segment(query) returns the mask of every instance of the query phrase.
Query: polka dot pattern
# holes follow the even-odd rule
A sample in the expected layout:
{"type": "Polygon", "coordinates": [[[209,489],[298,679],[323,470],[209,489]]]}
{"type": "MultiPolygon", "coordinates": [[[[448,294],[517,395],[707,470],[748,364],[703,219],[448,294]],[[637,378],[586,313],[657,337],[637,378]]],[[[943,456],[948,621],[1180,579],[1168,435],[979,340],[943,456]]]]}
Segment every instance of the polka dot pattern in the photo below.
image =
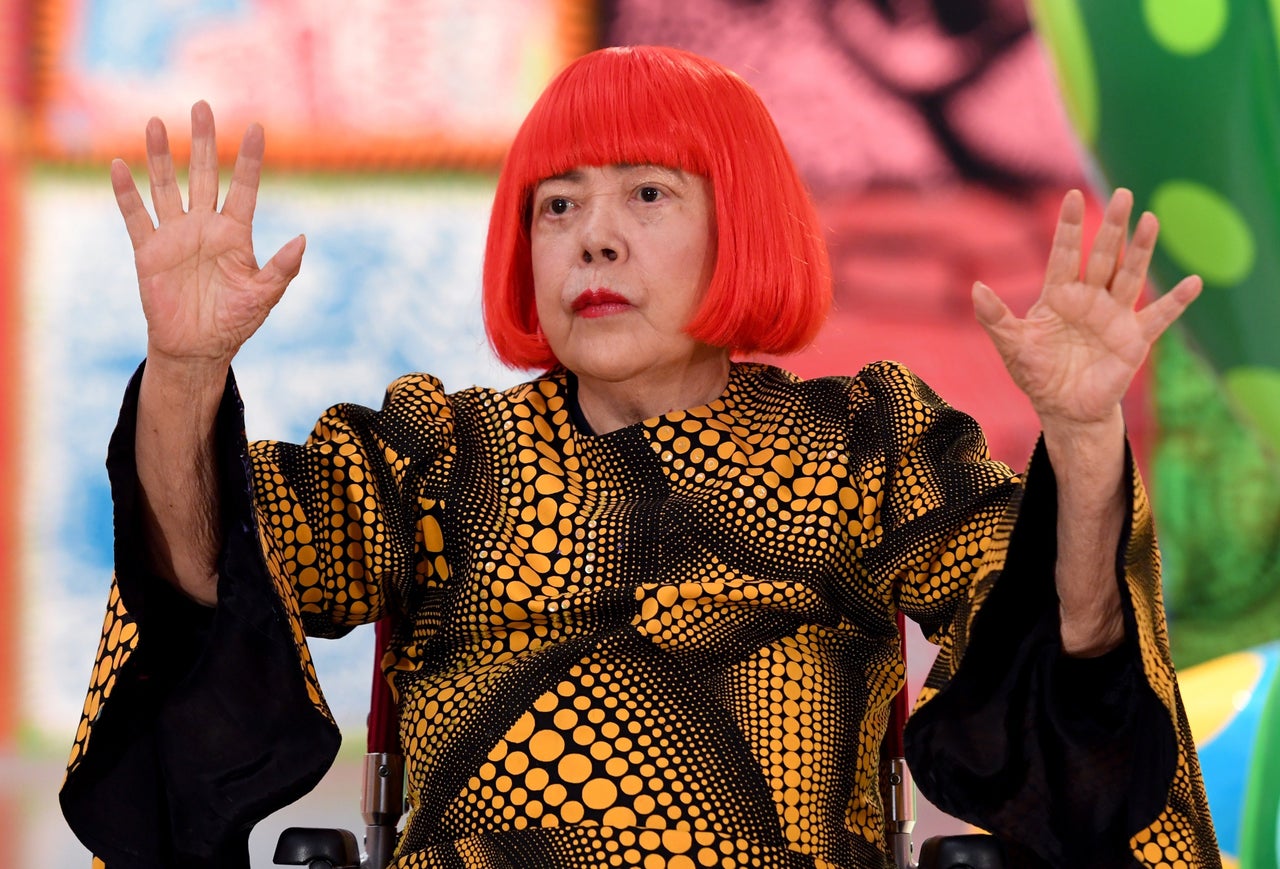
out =
{"type": "MultiPolygon", "coordinates": [[[[1188,869],[1220,865],[1192,732],[1181,702],[1169,648],[1151,506],[1136,465],[1131,465],[1132,511],[1124,560],[1125,581],[1137,626],[1138,646],[1147,683],[1169,712],[1177,734],[1178,757],[1164,812],[1146,829],[1129,842],[1140,865],[1158,869],[1188,869]]],[[[954,625],[941,644],[938,659],[917,700],[917,709],[931,701],[956,672],[973,620],[992,591],[1003,567],[1016,516],[1006,515],[985,545],[991,553],[973,576],[968,617],[954,625]]]]}
{"type": "Polygon", "coordinates": [[[1210,50],[1218,44],[1225,30],[1231,10],[1229,0],[1142,0],[1142,11],[1145,24],[1155,42],[1171,53],[1182,55],[1198,55],[1210,50]]]}
{"type": "Polygon", "coordinates": [[[1129,585],[1137,620],[1143,666],[1149,684],[1169,710],[1177,728],[1179,749],[1176,768],[1166,808],[1154,822],[1130,841],[1136,856],[1152,869],[1193,869],[1197,867],[1218,865],[1219,856],[1212,831],[1209,808],[1190,726],[1181,701],[1169,651],[1167,627],[1163,617],[1164,605],[1158,574],[1139,569],[1146,564],[1158,565],[1158,560],[1141,557],[1155,546],[1150,503],[1135,470],[1132,485],[1135,491],[1133,524],[1126,561],[1137,568],[1130,570],[1129,585]]]}
{"type": "MultiPolygon", "coordinates": [[[[1228,0],[1147,0],[1113,4],[1098,0],[1031,0],[1036,30],[1052,57],[1071,121],[1095,163],[1096,177],[1105,185],[1131,188],[1137,209],[1150,209],[1161,222],[1161,236],[1150,265],[1153,290],[1168,290],[1191,272],[1203,277],[1206,291],[1180,320],[1190,342],[1220,375],[1241,367],[1280,371],[1280,346],[1274,339],[1273,324],[1280,320],[1280,261],[1271,242],[1280,231],[1275,181],[1275,130],[1280,122],[1276,57],[1280,42],[1280,1],[1232,3],[1228,0]],[[1168,130],[1197,130],[1196,136],[1169,136],[1168,130]]],[[[1276,450],[1280,444],[1266,431],[1260,448],[1276,450]]],[[[1187,343],[1170,335],[1165,345],[1187,343]]]]}
{"type": "MultiPolygon", "coordinates": [[[[1180,321],[1188,336],[1165,335],[1157,369],[1162,411],[1189,402],[1175,371],[1188,342],[1225,378],[1231,392],[1232,371],[1280,372],[1280,347],[1274,339],[1274,324],[1280,317],[1280,296],[1275,293],[1279,262],[1269,241],[1277,236],[1274,139],[1256,133],[1277,126],[1276,50],[1280,43],[1280,3],[1232,3],[1227,0],[1143,0],[1139,3],[1032,0],[1036,10],[1072,6],[1076,27],[1063,29],[1050,17],[1037,17],[1037,30],[1051,47],[1064,91],[1083,78],[1093,83],[1098,119],[1086,124],[1071,116],[1097,163],[1099,177],[1131,189],[1140,208],[1150,208],[1161,221],[1161,238],[1150,267],[1154,287],[1168,289],[1190,272],[1201,273],[1207,289],[1180,321]],[[1163,135],[1170,129],[1205,131],[1192,139],[1163,135]]],[[[1222,541],[1195,519],[1193,504],[1205,496],[1198,488],[1181,506],[1175,497],[1164,506],[1171,518],[1191,532],[1166,542],[1166,552],[1187,570],[1188,583],[1198,586],[1193,595],[1173,600],[1171,610],[1193,633],[1204,618],[1205,601],[1230,597],[1230,585],[1219,581],[1201,589],[1212,572],[1196,561],[1199,549],[1224,549],[1222,541]]],[[[1189,796],[1199,787],[1187,738],[1173,792],[1183,794],[1173,815],[1158,822],[1162,832],[1195,829],[1197,842],[1213,842],[1213,824],[1202,800],[1189,796]]],[[[1265,452],[1280,447],[1274,415],[1264,393],[1254,393],[1238,403],[1246,423],[1256,426],[1249,450],[1265,452]]],[[[1163,640],[1164,623],[1141,608],[1159,598],[1153,577],[1130,577],[1144,642],[1163,640]]],[[[1210,414],[1186,420],[1179,439],[1207,443],[1249,438],[1210,414]]],[[[1181,717],[1168,667],[1154,647],[1145,646],[1144,670],[1175,718],[1181,717]]],[[[1156,464],[1159,475],[1200,481],[1200,468],[1170,447],[1156,464]]],[[[1161,854],[1168,844],[1143,840],[1135,851],[1146,866],[1175,865],[1161,854]]],[[[1217,853],[1187,858],[1187,865],[1218,865],[1217,853]]],[[[1238,845],[1225,830],[1223,849],[1228,856],[1238,845]]],[[[1224,633],[1222,652],[1235,647],[1224,633]]]]}
{"type": "MultiPolygon", "coordinates": [[[[597,437],[574,424],[573,381],[558,373],[504,392],[475,389],[449,395],[429,376],[411,375],[392,384],[382,411],[340,405],[327,413],[305,445],[251,445],[256,508],[265,563],[285,603],[314,705],[324,708],[302,634],[334,635],[388,612],[405,612],[383,663],[398,702],[411,805],[395,866],[882,867],[887,851],[877,767],[890,699],[904,680],[894,619],[900,608],[942,644],[943,668],[962,654],[972,612],[997,574],[1017,477],[987,456],[980,430],[900,366],[882,362],[851,378],[802,381],[766,365],[736,364],[720,400],[597,437]]],[[[136,640],[130,619],[114,595],[73,767],[88,741],[93,717],[136,640]]],[[[1145,667],[1161,698],[1176,703],[1166,654],[1152,651],[1162,626],[1149,582],[1138,592],[1145,667]]],[[[1174,803],[1151,837],[1182,835],[1174,803]]],[[[1181,781],[1194,799],[1196,771],[1188,766],[1181,781]]]]}
{"type": "Polygon", "coordinates": [[[669,847],[632,845],[646,855],[672,852],[665,865],[739,865],[714,844],[743,837],[771,854],[793,852],[841,866],[880,861],[886,843],[876,775],[888,703],[903,676],[893,621],[895,605],[944,633],[1013,485],[1007,468],[987,461],[978,429],[896,365],[874,367],[861,378],[801,382],[765,366],[737,365],[722,399],[597,437],[574,426],[570,380],[556,375],[502,393],[475,389],[447,397],[429,377],[409,377],[394,384],[381,414],[343,406],[324,417],[308,445],[255,444],[255,475],[268,561],[278,581],[293,581],[302,623],[312,632],[335,633],[393,607],[411,611],[385,664],[398,696],[413,810],[401,848],[404,866],[430,865],[420,853],[492,847],[474,838],[585,827],[706,834],[709,864],[669,847]]]}
{"type": "Polygon", "coordinates": [[[92,728],[111,695],[119,673],[137,646],[138,638],[136,623],[125,609],[117,586],[113,583],[109,597],[103,630],[89,687],[70,757],[67,774],[71,775],[77,770],[88,750],[92,728]]]}
{"type": "Polygon", "coordinates": [[[1152,194],[1151,208],[1159,217],[1162,223],[1161,239],[1171,257],[1190,271],[1201,274],[1209,284],[1224,287],[1234,286],[1248,278],[1256,262],[1257,241],[1247,221],[1235,204],[1208,186],[1185,179],[1171,179],[1161,183],[1152,194]]]}

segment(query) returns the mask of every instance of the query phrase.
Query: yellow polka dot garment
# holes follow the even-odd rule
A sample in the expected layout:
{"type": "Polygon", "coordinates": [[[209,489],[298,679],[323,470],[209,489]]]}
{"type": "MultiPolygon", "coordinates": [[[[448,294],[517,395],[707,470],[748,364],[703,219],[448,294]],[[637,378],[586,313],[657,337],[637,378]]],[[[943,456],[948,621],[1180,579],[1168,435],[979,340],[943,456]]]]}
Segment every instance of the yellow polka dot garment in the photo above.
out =
{"type": "MultiPolygon", "coordinates": [[[[888,704],[904,676],[894,618],[900,608],[943,648],[912,735],[915,752],[956,777],[922,776],[946,803],[977,799],[976,820],[1024,839],[1053,864],[1067,853],[1054,813],[1088,825],[1146,865],[1211,865],[1212,835],[1164,644],[1152,541],[1125,537],[1131,652],[1142,690],[1080,716],[1079,672],[1062,668],[1053,635],[1052,555],[1021,557],[1018,541],[1053,532],[1052,473],[1040,496],[1049,506],[1019,510],[1023,488],[1007,468],[988,459],[980,430],[901,367],[881,362],[856,377],[801,381],[766,365],[736,364],[720,400],[602,435],[591,434],[575,408],[573,377],[560,372],[504,392],[477,389],[446,395],[436,380],[416,374],[393,383],[382,411],[342,405],[325,415],[306,444],[253,443],[247,455],[257,536],[276,613],[292,655],[291,676],[316,719],[328,715],[306,653],[304,633],[330,637],[393,612],[400,626],[383,664],[398,699],[411,805],[395,867],[883,867],[886,845],[877,778],[888,704]],[[1080,802],[1054,796],[1077,781],[1040,754],[1110,763],[1083,786],[1121,791],[1102,818],[1077,818],[1080,802]],[[1123,716],[1118,733],[1155,726],[1155,754],[1134,758],[1128,742],[1087,732],[1091,716],[1123,716]],[[1181,862],[1147,859],[1159,835],[1181,862]],[[1019,608],[1011,623],[983,625],[1010,608],[1019,608]],[[1026,731],[1006,732],[1018,715],[1026,731]]],[[[96,705],[121,662],[117,646],[100,667],[96,705]]],[[[94,730],[89,714],[73,759],[72,778],[94,730]]],[[[1134,530],[1149,525],[1137,487],[1134,530]]],[[[1111,669],[1095,669],[1112,687],[1129,685],[1111,669]]],[[[130,619],[113,597],[117,623],[130,619]]]]}

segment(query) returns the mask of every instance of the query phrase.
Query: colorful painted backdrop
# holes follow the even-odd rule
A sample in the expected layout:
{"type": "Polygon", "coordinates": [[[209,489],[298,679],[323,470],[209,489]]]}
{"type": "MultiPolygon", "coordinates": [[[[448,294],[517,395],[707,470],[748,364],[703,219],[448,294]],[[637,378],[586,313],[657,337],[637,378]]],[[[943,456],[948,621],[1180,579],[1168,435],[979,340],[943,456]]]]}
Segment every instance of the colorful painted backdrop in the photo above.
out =
{"type": "MultiPolygon", "coordinates": [[[[478,285],[483,236],[497,163],[517,121],[555,68],[595,44],[666,42],[709,55],[739,71],[763,94],[819,203],[836,267],[837,309],[811,352],[782,362],[804,375],[852,372],[877,357],[902,360],[983,423],[997,457],[1021,466],[1036,436],[1036,422],[970,315],[969,286],[978,277],[1025,305],[1036,293],[1058,199],[1068,186],[1135,185],[1168,224],[1192,205],[1148,191],[1143,160],[1179,142],[1203,173],[1219,172],[1262,196],[1275,181],[1275,127],[1243,84],[1275,95],[1277,4],[1152,0],[1132,4],[1047,0],[1028,9],[1021,0],[378,0],[356,4],[324,0],[11,0],[0,5],[0,478],[13,496],[0,501],[0,738],[21,757],[57,757],[70,743],[95,645],[111,566],[110,510],[102,462],[122,387],[146,346],[128,245],[106,178],[106,161],[118,154],[141,170],[141,130],[151,114],[164,116],[181,153],[189,104],[203,97],[213,104],[228,157],[250,119],[266,124],[269,149],[256,233],[263,252],[304,231],[310,241],[302,275],[237,363],[252,437],[300,438],[330,402],[379,403],[384,385],[406,369],[431,370],[451,388],[519,380],[492,360],[478,321],[478,285]],[[1181,121],[1210,66],[1217,77],[1206,106],[1253,136],[1249,160],[1221,123],[1181,121]],[[1113,141],[1138,149],[1128,164],[1116,156],[1113,141]],[[1157,59],[1164,73],[1137,79],[1157,59]]],[[[1135,443],[1152,484],[1169,575],[1174,649],[1182,664],[1216,661],[1187,680],[1207,763],[1249,771],[1274,762],[1252,750],[1280,714],[1271,641],[1280,636],[1279,514],[1274,451],[1263,436],[1275,402],[1248,400],[1271,381],[1250,375],[1227,377],[1201,346],[1245,346],[1227,339],[1170,339],[1127,410],[1135,443]]],[[[357,744],[365,710],[371,638],[360,631],[340,643],[315,643],[317,663],[337,716],[357,744]]],[[[1223,773],[1209,784],[1214,810],[1244,838],[1255,832],[1239,808],[1270,805],[1278,791],[1223,773]]],[[[26,865],[84,865],[53,819],[36,838],[14,834],[26,865]]],[[[1209,243],[1172,223],[1164,274],[1217,267],[1196,258],[1209,243]]],[[[1224,238],[1230,264],[1271,262],[1275,227],[1250,224],[1249,246],[1224,238]]],[[[0,833],[26,827],[31,812],[0,791],[0,833]]],[[[1276,322],[1262,304],[1245,331],[1265,348],[1276,322]]],[[[915,682],[930,651],[914,644],[915,682]]],[[[1222,318],[1201,313],[1197,328],[1217,328],[1222,318]]]]}

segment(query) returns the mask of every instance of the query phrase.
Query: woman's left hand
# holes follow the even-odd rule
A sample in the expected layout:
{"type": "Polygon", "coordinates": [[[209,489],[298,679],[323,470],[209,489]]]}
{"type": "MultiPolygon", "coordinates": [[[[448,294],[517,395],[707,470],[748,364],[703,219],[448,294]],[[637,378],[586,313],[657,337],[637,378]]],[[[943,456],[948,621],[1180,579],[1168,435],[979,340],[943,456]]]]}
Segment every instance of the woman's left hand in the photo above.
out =
{"type": "Polygon", "coordinates": [[[1156,338],[1185,310],[1202,288],[1199,276],[1189,276],[1152,303],[1137,309],[1158,233],[1156,217],[1144,212],[1126,245],[1127,227],[1134,197],[1123,187],[1112,195],[1081,276],[1084,197],[1077,189],[1064,197],[1041,296],[1019,319],[989,287],[978,281],[973,289],[976,317],[989,334],[1017,386],[1027,395],[1046,429],[1057,426],[1073,429],[1110,420],[1156,338]]]}
{"type": "Polygon", "coordinates": [[[1138,308],[1158,230],[1155,216],[1144,212],[1126,245],[1132,193],[1121,188],[1112,196],[1081,276],[1084,199],[1079,191],[1068,192],[1062,205],[1041,295],[1023,318],[1016,317],[990,288],[977,282],[973,293],[976,316],[991,337],[1017,386],[1028,396],[1041,421],[1045,445],[1057,484],[1057,556],[1055,567],[1062,649],[1070,656],[1095,656],[1117,646],[1125,634],[1115,557],[1127,512],[1124,477],[1124,425],[1120,402],[1156,338],[1184,311],[1202,288],[1198,276],[1187,277],[1154,302],[1138,308]]]}

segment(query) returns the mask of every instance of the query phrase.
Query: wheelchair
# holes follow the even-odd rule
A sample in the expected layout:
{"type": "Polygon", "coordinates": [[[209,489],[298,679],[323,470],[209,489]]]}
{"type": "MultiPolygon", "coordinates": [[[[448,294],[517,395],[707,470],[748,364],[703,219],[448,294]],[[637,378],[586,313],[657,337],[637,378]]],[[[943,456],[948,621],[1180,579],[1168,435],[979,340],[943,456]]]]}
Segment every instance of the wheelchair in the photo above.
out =
{"type": "MultiPolygon", "coordinates": [[[[385,869],[390,865],[397,838],[399,821],[404,812],[404,759],[399,749],[397,719],[390,690],[380,670],[381,653],[391,636],[390,620],[384,619],[376,625],[375,658],[368,723],[368,745],[364,761],[361,812],[365,825],[363,854],[355,834],[344,829],[290,827],[280,833],[273,858],[275,865],[302,866],[312,869],[385,869]]],[[[892,703],[885,742],[882,748],[882,790],[888,841],[896,869],[1016,869],[1025,863],[1011,859],[1000,839],[984,834],[960,835],[926,838],[916,855],[913,839],[916,818],[914,786],[904,757],[903,730],[910,709],[905,684],[892,703]]],[[[905,661],[905,620],[898,614],[898,627],[905,661]]]]}

